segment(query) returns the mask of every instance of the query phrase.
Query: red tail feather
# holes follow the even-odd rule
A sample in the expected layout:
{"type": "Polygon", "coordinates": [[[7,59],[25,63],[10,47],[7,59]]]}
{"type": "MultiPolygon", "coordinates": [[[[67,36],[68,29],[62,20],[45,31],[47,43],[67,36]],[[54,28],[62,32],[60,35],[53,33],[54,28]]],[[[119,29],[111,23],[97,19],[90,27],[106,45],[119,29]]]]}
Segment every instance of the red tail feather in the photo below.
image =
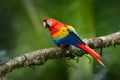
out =
{"type": "Polygon", "coordinates": [[[104,67],[106,66],[102,63],[101,59],[101,56],[98,54],[96,52],[86,45],[82,44],[77,44],[77,46],[81,49],[82,49],[92,56],[96,61],[104,67]]]}

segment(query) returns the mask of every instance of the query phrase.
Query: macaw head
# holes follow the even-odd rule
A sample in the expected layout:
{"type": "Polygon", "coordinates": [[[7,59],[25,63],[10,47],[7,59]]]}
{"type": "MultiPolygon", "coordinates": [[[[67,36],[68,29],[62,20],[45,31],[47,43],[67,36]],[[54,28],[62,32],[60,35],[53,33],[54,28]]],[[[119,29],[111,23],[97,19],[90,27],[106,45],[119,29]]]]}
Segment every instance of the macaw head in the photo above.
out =
{"type": "Polygon", "coordinates": [[[58,25],[61,24],[60,22],[54,19],[50,18],[47,18],[43,19],[43,26],[49,29],[50,31],[58,25]]]}

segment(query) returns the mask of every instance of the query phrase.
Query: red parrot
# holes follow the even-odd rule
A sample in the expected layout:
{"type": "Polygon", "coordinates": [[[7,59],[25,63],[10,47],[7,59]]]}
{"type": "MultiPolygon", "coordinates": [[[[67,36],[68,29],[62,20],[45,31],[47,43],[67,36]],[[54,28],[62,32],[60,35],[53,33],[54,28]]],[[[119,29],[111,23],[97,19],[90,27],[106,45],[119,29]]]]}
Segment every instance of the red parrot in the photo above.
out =
{"type": "Polygon", "coordinates": [[[84,51],[90,55],[100,64],[104,67],[105,67],[105,66],[101,60],[101,56],[92,49],[85,44],[79,37],[79,36],[73,27],[69,25],[67,25],[56,20],[51,18],[47,18],[43,19],[43,26],[48,28],[50,32],[51,38],[52,36],[53,42],[57,45],[62,45],[60,44],[65,45],[72,45],[84,51]]]}

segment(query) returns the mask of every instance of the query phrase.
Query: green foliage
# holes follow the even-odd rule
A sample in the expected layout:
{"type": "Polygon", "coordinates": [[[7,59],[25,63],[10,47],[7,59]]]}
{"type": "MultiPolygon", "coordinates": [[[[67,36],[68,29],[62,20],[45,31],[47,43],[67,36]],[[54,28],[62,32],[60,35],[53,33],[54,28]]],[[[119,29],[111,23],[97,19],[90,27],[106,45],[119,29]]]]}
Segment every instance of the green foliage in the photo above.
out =
{"type": "MultiPolygon", "coordinates": [[[[120,1],[118,0],[110,0],[108,4],[108,1],[106,0],[107,1],[102,1],[98,0],[94,2],[96,3],[94,6],[95,19],[96,31],[96,35],[98,36],[105,35],[119,31],[120,27],[120,15],[119,15],[120,13],[119,9],[120,9],[119,5],[120,1]]],[[[115,80],[119,80],[120,78],[118,75],[119,74],[118,70],[120,69],[120,65],[119,63],[120,57],[119,59],[120,55],[119,53],[120,51],[120,46],[114,46],[116,47],[111,47],[103,49],[103,60],[104,62],[107,66],[108,71],[107,72],[106,79],[115,80]]],[[[98,70],[97,67],[96,69],[98,70]]]]}
{"type": "MultiPolygon", "coordinates": [[[[77,31],[81,38],[86,38],[105,35],[119,31],[120,27],[120,18],[119,14],[120,14],[119,6],[120,0],[67,0],[17,0],[0,0],[0,50],[4,50],[8,53],[11,58],[30,51],[37,50],[43,48],[51,47],[55,46],[52,41],[49,34],[48,30],[43,28],[42,23],[42,19],[46,17],[49,17],[54,18],[60,21],[73,26],[75,27],[77,31]]],[[[67,63],[74,67],[66,67],[67,61],[64,65],[61,61],[57,60],[51,60],[46,63],[42,66],[36,66],[34,69],[30,68],[24,68],[16,70],[12,72],[7,75],[9,80],[34,80],[32,79],[39,80],[81,80],[92,80],[95,73],[97,78],[98,79],[94,78],[94,80],[100,80],[102,79],[98,77],[101,76],[105,78],[101,80],[107,80],[105,79],[114,80],[118,80],[120,79],[119,74],[120,63],[117,61],[119,61],[120,53],[119,55],[120,49],[119,51],[120,46],[115,46],[117,47],[111,47],[103,49],[103,62],[106,64],[108,71],[104,74],[103,75],[102,70],[100,66],[95,62],[94,68],[92,70],[92,65],[93,61],[91,57],[89,57],[90,59],[89,60],[84,56],[78,60],[77,64],[75,60],[71,60],[67,63]],[[89,63],[90,60],[90,65],[89,63]]]]}

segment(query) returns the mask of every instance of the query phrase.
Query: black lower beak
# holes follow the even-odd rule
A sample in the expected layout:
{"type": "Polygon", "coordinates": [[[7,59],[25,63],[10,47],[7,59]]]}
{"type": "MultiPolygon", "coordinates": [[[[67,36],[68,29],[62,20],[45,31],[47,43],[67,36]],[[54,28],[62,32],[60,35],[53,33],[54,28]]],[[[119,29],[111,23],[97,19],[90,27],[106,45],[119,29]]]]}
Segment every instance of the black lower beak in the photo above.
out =
{"type": "Polygon", "coordinates": [[[50,27],[47,23],[46,26],[47,28],[51,28],[50,27]]]}

